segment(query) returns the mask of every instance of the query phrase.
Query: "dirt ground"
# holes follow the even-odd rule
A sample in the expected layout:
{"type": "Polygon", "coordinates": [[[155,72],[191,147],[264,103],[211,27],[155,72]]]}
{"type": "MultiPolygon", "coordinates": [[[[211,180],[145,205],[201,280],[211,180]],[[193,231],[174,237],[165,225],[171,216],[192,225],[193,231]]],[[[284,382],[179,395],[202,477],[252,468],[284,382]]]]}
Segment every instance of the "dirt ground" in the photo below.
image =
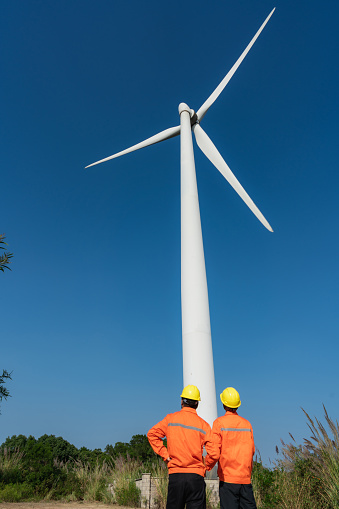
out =
{"type": "Polygon", "coordinates": [[[101,504],[102,503],[72,502],[66,503],[58,502],[28,502],[16,503],[0,502],[0,509],[132,509],[124,506],[101,504]]]}

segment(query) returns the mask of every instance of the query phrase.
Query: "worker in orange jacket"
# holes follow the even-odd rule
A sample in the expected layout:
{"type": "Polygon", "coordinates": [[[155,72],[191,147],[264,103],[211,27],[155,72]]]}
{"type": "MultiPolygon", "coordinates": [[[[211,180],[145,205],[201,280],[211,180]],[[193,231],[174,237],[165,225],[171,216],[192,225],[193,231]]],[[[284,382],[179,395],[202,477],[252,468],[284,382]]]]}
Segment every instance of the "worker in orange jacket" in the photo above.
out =
{"type": "Polygon", "coordinates": [[[219,461],[218,468],[220,504],[220,509],[256,509],[256,505],[251,484],[251,476],[253,464],[253,457],[255,450],[252,427],[249,421],[241,417],[236,413],[241,404],[239,393],[233,387],[228,387],[221,393],[220,397],[226,412],[224,416],[218,418],[214,421],[211,433],[205,446],[207,454],[205,460],[206,468],[209,470],[219,461]]]}
{"type": "Polygon", "coordinates": [[[196,386],[188,385],[183,390],[181,396],[181,410],[172,414],[168,414],[165,418],[150,429],[147,435],[150,444],[155,452],[162,457],[167,464],[169,473],[168,495],[166,509],[184,509],[185,505],[187,509],[206,509],[206,490],[204,478],[206,469],[203,460],[203,449],[207,436],[211,430],[209,424],[197,415],[197,409],[200,399],[200,392],[196,386]],[[167,449],[162,441],[167,437],[167,449]]]}

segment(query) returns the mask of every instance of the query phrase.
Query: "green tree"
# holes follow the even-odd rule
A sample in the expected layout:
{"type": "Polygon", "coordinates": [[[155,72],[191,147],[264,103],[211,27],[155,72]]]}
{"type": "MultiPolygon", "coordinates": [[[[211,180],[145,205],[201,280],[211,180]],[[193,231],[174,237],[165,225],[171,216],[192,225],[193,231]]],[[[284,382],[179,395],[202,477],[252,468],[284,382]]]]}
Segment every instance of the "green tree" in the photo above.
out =
{"type": "Polygon", "coordinates": [[[156,455],[150,445],[146,435],[139,434],[137,435],[133,435],[131,440],[129,444],[130,446],[129,455],[142,461],[143,462],[151,461],[155,459],[156,455]]]}
{"type": "Polygon", "coordinates": [[[48,435],[46,434],[37,439],[37,443],[43,445],[47,451],[47,449],[51,451],[52,458],[60,461],[64,463],[70,460],[78,458],[78,449],[73,445],[68,442],[61,437],[57,437],[53,435],[48,435]]]}
{"type": "Polygon", "coordinates": [[[5,449],[12,452],[19,450],[24,454],[24,457],[31,454],[32,448],[36,447],[39,452],[38,456],[41,458],[43,456],[49,461],[51,458],[59,463],[62,462],[63,464],[79,460],[92,466],[97,463],[102,464],[103,462],[111,459],[109,455],[104,453],[99,449],[90,450],[85,447],[78,448],[61,437],[57,437],[53,435],[48,435],[46,434],[37,439],[32,436],[27,437],[23,435],[8,437],[0,447],[0,452],[5,449]]]}
{"type": "Polygon", "coordinates": [[[82,463],[91,465],[93,467],[98,464],[101,465],[105,462],[112,463],[112,457],[98,448],[91,450],[85,447],[81,447],[78,451],[78,458],[82,463]]]}
{"type": "Polygon", "coordinates": [[[2,374],[0,377],[0,404],[2,401],[2,399],[8,400],[6,399],[11,396],[8,390],[4,384],[6,380],[11,380],[11,373],[9,373],[5,370],[3,370],[2,374]]]}
{"type": "Polygon", "coordinates": [[[58,494],[59,497],[71,491],[79,492],[80,488],[79,483],[72,472],[69,473],[58,464],[59,457],[55,457],[54,454],[58,453],[66,458],[67,450],[72,451],[73,446],[59,437],[44,435],[38,439],[32,436],[26,437],[22,435],[9,437],[1,447],[2,451],[15,450],[19,447],[21,452],[23,453],[20,468],[16,473],[16,477],[15,481],[17,484],[29,486],[35,497],[45,497],[53,491],[58,494]]]}
{"type": "Polygon", "coordinates": [[[139,434],[137,435],[133,435],[129,443],[118,442],[113,446],[109,444],[106,446],[105,451],[106,453],[114,458],[121,456],[125,457],[129,456],[131,458],[138,459],[145,463],[146,462],[154,460],[156,456],[153,450],[150,445],[146,435],[139,434]]]}
{"type": "MultiPolygon", "coordinates": [[[[7,266],[11,263],[10,259],[13,257],[13,253],[10,253],[5,251],[1,256],[0,254],[0,271],[4,272],[5,269],[11,270],[9,266],[7,266]]],[[[5,235],[4,234],[0,234],[0,249],[5,250],[5,245],[7,245],[7,243],[3,240],[5,239],[5,235]]]]}
{"type": "MultiPolygon", "coordinates": [[[[19,449],[19,450],[24,451],[28,438],[21,434],[19,435],[14,435],[11,437],[7,437],[7,438],[3,444],[1,444],[1,450],[5,449],[6,448],[7,450],[12,452],[19,449]]],[[[31,436],[30,436],[29,438],[35,438],[31,436]]]]}
{"type": "Polygon", "coordinates": [[[114,458],[120,456],[122,456],[126,458],[128,452],[129,444],[127,443],[120,442],[116,442],[115,446],[109,445],[111,444],[106,445],[105,452],[110,455],[114,458]]]}

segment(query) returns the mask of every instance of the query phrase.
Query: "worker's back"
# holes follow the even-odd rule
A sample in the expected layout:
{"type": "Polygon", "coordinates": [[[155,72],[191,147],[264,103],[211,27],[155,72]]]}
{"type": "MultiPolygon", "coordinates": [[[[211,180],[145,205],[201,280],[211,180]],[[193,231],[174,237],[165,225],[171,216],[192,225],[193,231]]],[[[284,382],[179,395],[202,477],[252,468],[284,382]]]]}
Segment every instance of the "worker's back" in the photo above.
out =
{"type": "Polygon", "coordinates": [[[218,468],[218,476],[221,481],[239,484],[250,484],[253,461],[253,455],[255,451],[253,436],[253,431],[250,422],[240,416],[235,412],[231,412],[227,411],[225,415],[219,418],[214,422],[212,430],[211,439],[206,447],[210,457],[217,456],[219,461],[218,468]]]}
{"type": "Polygon", "coordinates": [[[203,446],[207,435],[210,431],[210,427],[202,418],[198,416],[194,408],[184,407],[179,411],[168,415],[161,421],[150,429],[147,436],[154,450],[164,458],[168,456],[172,459],[168,463],[169,473],[195,473],[204,476],[205,468],[202,459],[203,446]],[[159,443],[159,437],[166,437],[167,439],[167,449],[159,443]]]}

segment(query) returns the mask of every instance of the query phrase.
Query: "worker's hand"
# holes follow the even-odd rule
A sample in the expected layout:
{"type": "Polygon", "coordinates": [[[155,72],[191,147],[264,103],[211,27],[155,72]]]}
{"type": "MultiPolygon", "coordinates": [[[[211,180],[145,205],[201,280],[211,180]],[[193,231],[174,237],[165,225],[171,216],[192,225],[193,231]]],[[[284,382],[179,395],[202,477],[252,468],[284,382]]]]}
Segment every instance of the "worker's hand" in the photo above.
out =
{"type": "Polygon", "coordinates": [[[205,462],[205,458],[203,455],[202,459],[204,466],[206,466],[205,462]]]}
{"type": "Polygon", "coordinates": [[[169,455],[165,461],[166,464],[170,463],[169,462],[170,460],[171,462],[171,458],[172,459],[169,455]]]}

